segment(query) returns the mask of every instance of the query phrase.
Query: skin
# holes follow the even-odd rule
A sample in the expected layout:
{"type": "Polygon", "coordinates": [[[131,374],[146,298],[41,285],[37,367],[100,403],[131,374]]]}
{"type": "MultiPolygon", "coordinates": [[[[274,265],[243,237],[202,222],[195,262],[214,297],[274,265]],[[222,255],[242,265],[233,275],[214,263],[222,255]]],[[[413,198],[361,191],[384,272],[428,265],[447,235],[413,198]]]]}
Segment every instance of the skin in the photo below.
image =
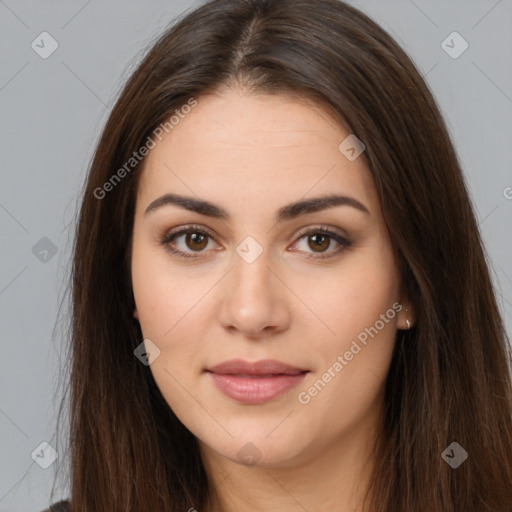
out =
{"type": "Polygon", "coordinates": [[[320,106],[285,96],[254,95],[239,89],[198,98],[198,104],[146,157],[137,192],[132,259],[132,281],[138,319],[144,336],[158,346],[160,354],[149,367],[162,394],[179,419],[197,438],[214,493],[207,511],[359,511],[372,463],[370,452],[382,410],[385,375],[388,371],[397,329],[407,329],[406,319],[413,323],[413,312],[401,288],[397,263],[372,179],[362,157],[350,162],[337,147],[351,132],[333,120],[320,106]],[[275,359],[310,371],[296,388],[262,405],[241,404],[220,392],[204,369],[235,357],[247,360],[275,359]],[[297,396],[315,384],[365,328],[369,328],[397,302],[404,307],[343,367],[307,404],[300,403],[297,396]],[[350,195],[365,205],[369,215],[345,204],[276,224],[274,216],[278,209],[291,202],[332,193],[350,195]],[[148,205],[167,192],[209,200],[228,211],[230,219],[216,219],[169,204],[146,214],[148,205]],[[195,223],[213,235],[196,243],[182,235],[172,241],[174,248],[197,256],[193,259],[182,259],[172,254],[160,243],[166,232],[195,223]],[[314,234],[297,236],[301,229],[325,226],[349,238],[351,245],[345,248],[329,237],[316,249],[314,234]],[[263,253],[249,264],[235,249],[249,235],[263,248],[263,253]],[[236,454],[245,446],[258,462],[246,464],[236,454]],[[334,255],[326,259],[306,259],[324,254],[334,255]]]}

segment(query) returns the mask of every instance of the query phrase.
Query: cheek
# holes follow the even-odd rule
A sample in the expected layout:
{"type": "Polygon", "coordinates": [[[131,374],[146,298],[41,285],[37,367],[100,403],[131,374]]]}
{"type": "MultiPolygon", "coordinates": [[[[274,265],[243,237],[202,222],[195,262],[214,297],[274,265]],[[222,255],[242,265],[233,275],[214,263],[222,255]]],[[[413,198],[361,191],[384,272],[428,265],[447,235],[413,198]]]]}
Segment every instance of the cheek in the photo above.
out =
{"type": "Polygon", "coordinates": [[[134,296],[138,311],[140,324],[145,337],[165,340],[170,338],[179,325],[198,303],[205,292],[213,284],[212,277],[199,270],[195,272],[180,272],[177,266],[172,267],[169,263],[169,256],[162,247],[150,247],[147,241],[134,242],[134,249],[132,255],[132,284],[134,296]]]}
{"type": "Polygon", "coordinates": [[[381,339],[394,339],[397,317],[397,305],[393,310],[393,305],[399,298],[399,276],[391,250],[384,245],[374,245],[349,256],[335,269],[328,273],[324,272],[312,285],[311,277],[300,278],[295,289],[298,295],[305,298],[304,302],[315,312],[318,321],[311,315],[305,316],[311,319],[310,326],[319,333],[313,340],[314,348],[330,355],[344,349],[349,350],[351,341],[358,338],[364,342],[365,332],[369,339],[368,329],[375,334],[375,326],[381,339]]]}
{"type": "Polygon", "coordinates": [[[398,276],[391,253],[379,251],[368,251],[366,258],[360,258],[340,273],[338,278],[331,280],[322,301],[317,298],[318,306],[322,303],[323,320],[335,334],[330,333],[323,327],[324,335],[315,337],[311,352],[318,356],[315,374],[301,387],[299,401],[318,424],[318,428],[332,429],[333,436],[347,425],[359,421],[366,412],[372,410],[380,395],[391,360],[396,334],[396,323],[400,306],[397,302],[399,295],[398,276]],[[325,426],[330,420],[330,428],[325,426]]]}
{"type": "Polygon", "coordinates": [[[184,414],[196,405],[186,391],[190,387],[191,369],[196,369],[199,363],[196,359],[201,353],[196,334],[197,322],[191,322],[200,307],[199,301],[205,293],[205,286],[211,286],[212,276],[199,279],[190,279],[186,274],[171,270],[164,250],[135,244],[132,256],[132,286],[139,317],[139,321],[144,339],[150,339],[160,349],[160,354],[152,363],[149,368],[157,385],[167,402],[177,414],[184,414]]]}
{"type": "Polygon", "coordinates": [[[166,252],[160,248],[139,247],[133,250],[132,263],[132,279],[133,291],[139,314],[139,321],[144,339],[150,339],[160,350],[160,356],[151,364],[150,369],[157,384],[169,404],[175,411],[186,411],[195,404],[184,390],[191,387],[193,380],[204,365],[205,351],[204,343],[205,335],[211,329],[206,320],[211,301],[208,291],[214,287],[219,278],[198,268],[192,272],[185,272],[175,265],[170,265],[166,252]]]}
{"type": "Polygon", "coordinates": [[[323,299],[316,295],[316,306],[321,308],[323,320],[335,334],[318,336],[315,340],[312,352],[318,354],[320,362],[315,373],[301,389],[303,393],[299,401],[308,409],[311,416],[318,419],[318,429],[326,420],[326,410],[332,421],[331,428],[335,431],[344,425],[358,421],[365,412],[371,410],[378,399],[390,364],[396,335],[396,323],[401,306],[398,302],[399,294],[399,276],[391,250],[384,246],[375,245],[352,260],[326,285],[323,299]]]}

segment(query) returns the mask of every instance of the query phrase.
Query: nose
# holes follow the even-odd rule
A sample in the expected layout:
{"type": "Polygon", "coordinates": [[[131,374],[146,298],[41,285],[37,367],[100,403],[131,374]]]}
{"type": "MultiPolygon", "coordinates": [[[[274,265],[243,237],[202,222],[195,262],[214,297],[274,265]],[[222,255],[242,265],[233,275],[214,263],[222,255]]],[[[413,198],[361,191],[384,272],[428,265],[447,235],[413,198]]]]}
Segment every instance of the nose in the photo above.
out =
{"type": "Polygon", "coordinates": [[[232,271],[225,278],[224,285],[221,290],[222,300],[219,315],[219,320],[225,329],[242,334],[253,339],[260,339],[287,329],[290,323],[291,316],[288,302],[289,294],[277,269],[271,268],[271,262],[268,253],[264,251],[255,261],[249,263],[237,254],[234,255],[232,271]]]}

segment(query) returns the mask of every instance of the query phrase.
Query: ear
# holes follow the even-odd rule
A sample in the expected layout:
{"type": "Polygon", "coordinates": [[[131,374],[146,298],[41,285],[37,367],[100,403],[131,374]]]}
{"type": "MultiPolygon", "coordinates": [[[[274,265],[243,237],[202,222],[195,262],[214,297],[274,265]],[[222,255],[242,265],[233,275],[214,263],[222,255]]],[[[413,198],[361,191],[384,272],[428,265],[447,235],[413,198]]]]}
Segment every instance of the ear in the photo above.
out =
{"type": "Polygon", "coordinates": [[[134,311],[133,315],[135,319],[136,318],[138,321],[139,319],[139,315],[136,307],[134,310],[134,311]]]}

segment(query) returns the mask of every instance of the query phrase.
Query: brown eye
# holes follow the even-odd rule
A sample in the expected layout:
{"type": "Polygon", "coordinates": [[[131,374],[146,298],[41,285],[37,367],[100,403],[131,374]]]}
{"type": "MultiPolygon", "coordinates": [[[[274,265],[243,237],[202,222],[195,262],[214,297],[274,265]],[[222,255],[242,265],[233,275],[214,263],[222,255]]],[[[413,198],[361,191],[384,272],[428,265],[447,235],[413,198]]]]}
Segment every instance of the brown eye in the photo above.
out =
{"type": "Polygon", "coordinates": [[[184,258],[193,258],[200,257],[207,247],[209,240],[213,238],[210,234],[194,226],[190,226],[167,234],[160,240],[161,245],[169,252],[174,255],[184,258]]]}
{"type": "Polygon", "coordinates": [[[316,252],[322,252],[329,248],[331,242],[331,238],[327,236],[320,234],[315,234],[308,237],[308,245],[316,252]],[[312,241],[312,243],[309,242],[312,241]]]}
{"type": "Polygon", "coordinates": [[[307,259],[315,259],[320,260],[330,258],[338,255],[346,248],[351,246],[352,242],[345,236],[338,232],[331,229],[327,226],[321,226],[316,228],[304,230],[297,235],[299,237],[295,250],[305,253],[307,259]],[[333,243],[338,246],[329,251],[333,243]]]}
{"type": "Polygon", "coordinates": [[[193,250],[201,251],[207,246],[208,240],[208,235],[200,233],[192,232],[194,233],[187,233],[185,238],[185,242],[188,247],[193,250]]]}
{"type": "MultiPolygon", "coordinates": [[[[335,256],[340,253],[346,248],[351,246],[352,244],[345,236],[326,227],[323,226],[318,228],[305,231],[300,234],[298,242],[305,243],[305,248],[301,249],[299,248],[299,252],[306,253],[307,259],[315,259],[319,260],[335,256]],[[338,245],[337,249],[330,250],[333,241],[338,245]]],[[[206,249],[210,240],[213,240],[213,236],[195,226],[189,226],[178,231],[169,233],[160,239],[160,243],[170,253],[181,258],[198,258],[209,253],[206,249]]]]}

